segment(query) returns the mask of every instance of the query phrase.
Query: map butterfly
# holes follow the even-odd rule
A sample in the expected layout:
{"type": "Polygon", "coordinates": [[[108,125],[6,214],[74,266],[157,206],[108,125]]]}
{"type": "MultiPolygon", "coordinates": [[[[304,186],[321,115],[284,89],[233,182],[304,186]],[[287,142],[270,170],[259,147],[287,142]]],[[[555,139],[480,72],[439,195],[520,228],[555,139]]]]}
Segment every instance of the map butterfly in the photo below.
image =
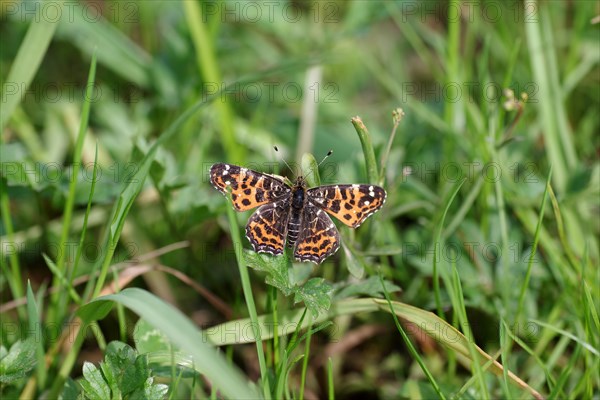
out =
{"type": "Polygon", "coordinates": [[[319,264],[339,249],[340,237],[336,227],[328,215],[332,215],[349,227],[355,228],[362,224],[368,217],[380,209],[386,200],[386,193],[384,189],[376,185],[356,184],[331,185],[308,188],[305,179],[300,175],[291,187],[282,178],[257,172],[243,167],[224,163],[213,164],[210,170],[210,180],[213,186],[227,197],[229,187],[234,210],[244,211],[259,207],[250,217],[246,226],[246,235],[255,251],[277,255],[283,254],[285,244],[292,248],[294,257],[301,261],[310,261],[319,264]]]}

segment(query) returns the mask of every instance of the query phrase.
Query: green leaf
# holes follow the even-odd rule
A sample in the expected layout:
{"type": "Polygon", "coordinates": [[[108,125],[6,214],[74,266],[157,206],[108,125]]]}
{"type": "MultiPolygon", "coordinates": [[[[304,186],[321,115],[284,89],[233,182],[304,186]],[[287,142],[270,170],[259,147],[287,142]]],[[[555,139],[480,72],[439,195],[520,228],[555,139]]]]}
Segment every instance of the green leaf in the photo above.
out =
{"type": "Polygon", "coordinates": [[[327,282],[322,278],[312,278],[300,287],[296,287],[294,301],[296,304],[302,300],[314,317],[317,317],[322,310],[324,312],[328,311],[331,305],[331,297],[333,289],[331,284],[327,282]]]}
{"type": "Polygon", "coordinates": [[[589,188],[592,177],[592,168],[583,168],[581,167],[576,170],[573,173],[569,178],[567,185],[566,192],[571,195],[577,194],[589,188]]]}
{"type": "Polygon", "coordinates": [[[155,328],[148,322],[144,319],[139,319],[135,326],[133,336],[137,351],[141,354],[163,351],[170,351],[172,347],[169,342],[168,339],[159,329],[155,328]]]}
{"type": "MultiPolygon", "coordinates": [[[[128,394],[143,386],[150,372],[144,357],[138,357],[137,352],[128,345],[118,342],[111,342],[107,347],[105,361],[102,365],[102,371],[111,370],[110,374],[114,377],[118,390],[124,395],[128,394]]],[[[112,383],[107,379],[112,388],[112,383]]],[[[104,374],[108,379],[108,374],[104,374]]]]}
{"type": "Polygon", "coordinates": [[[36,361],[36,343],[33,337],[31,337],[22,341],[18,341],[11,346],[10,350],[6,354],[6,350],[3,346],[3,356],[0,360],[0,382],[5,384],[13,382],[24,377],[35,367],[36,361]]]}
{"type": "Polygon", "coordinates": [[[254,269],[268,273],[265,279],[266,283],[275,287],[281,291],[286,297],[293,293],[294,285],[290,282],[288,261],[286,257],[274,257],[247,250],[243,252],[244,262],[254,269]]]}
{"type": "Polygon", "coordinates": [[[342,242],[343,253],[345,257],[346,263],[347,268],[351,275],[357,279],[362,279],[365,273],[365,269],[364,264],[362,257],[359,257],[353,253],[352,249],[348,246],[347,246],[342,242]]]}
{"type": "Polygon", "coordinates": [[[301,161],[301,165],[304,176],[309,186],[312,187],[321,186],[320,176],[318,170],[318,163],[312,154],[306,153],[302,155],[301,161]]]}
{"type": "Polygon", "coordinates": [[[105,382],[108,386],[110,391],[112,394],[112,398],[121,398],[122,394],[118,382],[118,377],[115,375],[119,372],[113,370],[110,366],[104,362],[100,364],[100,370],[102,373],[105,382]]]}
{"type": "Polygon", "coordinates": [[[153,378],[151,377],[145,381],[143,389],[139,389],[134,392],[129,398],[131,400],[138,400],[136,399],[145,400],[162,400],[168,391],[168,386],[164,384],[153,384],[153,378]]]}
{"type": "Polygon", "coordinates": [[[99,369],[90,363],[86,363],[83,370],[84,378],[81,383],[88,397],[95,398],[107,398],[106,392],[110,393],[110,398],[116,399],[123,398],[162,398],[169,388],[164,385],[153,385],[153,378],[145,355],[138,355],[137,351],[125,343],[114,341],[107,345],[104,361],[100,363],[99,369]]]}
{"type": "Polygon", "coordinates": [[[244,262],[253,268],[267,273],[265,280],[266,283],[277,288],[286,296],[294,294],[294,302],[297,303],[303,301],[314,316],[316,316],[322,311],[327,311],[331,305],[332,285],[321,278],[313,278],[309,280],[303,285],[297,285],[292,282],[290,275],[290,265],[287,256],[279,257],[274,257],[261,254],[251,251],[243,251],[244,262]]]}
{"type": "Polygon", "coordinates": [[[81,398],[82,396],[81,390],[79,386],[73,379],[69,377],[66,381],[62,392],[59,396],[59,400],[71,400],[81,398]]]}
{"type": "MultiPolygon", "coordinates": [[[[384,297],[383,289],[379,279],[376,275],[357,283],[353,283],[339,290],[335,295],[336,300],[342,299],[359,295],[364,295],[372,297],[384,297]]],[[[388,292],[396,292],[401,290],[401,288],[389,281],[384,280],[385,290],[388,292]]]]}
{"type": "Polygon", "coordinates": [[[93,400],[102,400],[111,398],[111,394],[109,386],[107,385],[101,372],[94,364],[86,361],[83,366],[83,373],[84,379],[80,382],[86,396],[93,400]]]}

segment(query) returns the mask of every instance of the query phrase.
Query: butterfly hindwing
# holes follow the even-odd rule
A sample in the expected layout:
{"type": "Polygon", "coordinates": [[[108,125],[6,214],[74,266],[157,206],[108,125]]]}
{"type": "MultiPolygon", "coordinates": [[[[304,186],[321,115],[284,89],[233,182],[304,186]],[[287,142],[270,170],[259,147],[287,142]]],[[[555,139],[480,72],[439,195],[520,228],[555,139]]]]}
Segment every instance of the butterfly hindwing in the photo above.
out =
{"type": "Polygon", "coordinates": [[[303,212],[299,236],[294,249],[294,257],[301,261],[311,261],[319,264],[325,259],[337,251],[340,244],[340,238],[337,229],[331,219],[326,213],[309,202],[306,202],[303,212]]]}
{"type": "Polygon", "coordinates": [[[357,184],[349,185],[333,185],[316,187],[308,190],[307,194],[310,201],[348,226],[355,228],[362,224],[366,218],[381,208],[386,199],[386,193],[384,189],[376,185],[357,184]]]}
{"type": "Polygon", "coordinates": [[[217,163],[212,166],[210,170],[210,181],[215,188],[225,195],[227,195],[228,187],[231,188],[231,198],[234,208],[239,211],[249,210],[264,204],[271,203],[290,193],[291,189],[283,181],[271,176],[254,171],[246,168],[224,163],[217,163]]]}
{"type": "Polygon", "coordinates": [[[247,222],[246,229],[246,235],[252,246],[255,251],[269,253],[275,255],[279,255],[283,253],[288,230],[289,210],[287,199],[283,199],[276,202],[264,205],[254,212],[247,222]]]}

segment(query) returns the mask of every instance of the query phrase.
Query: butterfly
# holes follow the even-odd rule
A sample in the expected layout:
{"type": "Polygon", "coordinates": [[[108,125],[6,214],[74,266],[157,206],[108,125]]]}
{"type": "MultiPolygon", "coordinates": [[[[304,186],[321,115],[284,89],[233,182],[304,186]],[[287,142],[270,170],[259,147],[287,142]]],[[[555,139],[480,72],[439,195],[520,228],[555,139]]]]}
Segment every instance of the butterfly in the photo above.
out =
{"type": "Polygon", "coordinates": [[[385,189],[374,185],[356,184],[331,185],[308,188],[306,180],[300,175],[291,187],[282,178],[257,172],[243,167],[224,163],[215,163],[210,169],[210,181],[215,188],[226,196],[230,189],[234,210],[244,211],[259,207],[250,217],[246,226],[246,235],[255,251],[275,255],[282,255],[286,244],[293,249],[294,258],[300,261],[310,261],[319,264],[338,250],[340,245],[340,235],[335,225],[327,214],[334,216],[346,225],[355,228],[362,224],[366,219],[382,207],[386,199],[385,189]]]}

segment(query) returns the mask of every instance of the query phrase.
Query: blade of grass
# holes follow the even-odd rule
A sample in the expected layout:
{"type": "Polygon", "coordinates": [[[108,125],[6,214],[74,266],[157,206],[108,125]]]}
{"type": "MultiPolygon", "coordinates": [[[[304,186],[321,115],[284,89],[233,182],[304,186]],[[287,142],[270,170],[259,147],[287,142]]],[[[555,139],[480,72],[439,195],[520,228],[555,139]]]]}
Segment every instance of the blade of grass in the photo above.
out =
{"type": "Polygon", "coordinates": [[[42,330],[43,327],[40,313],[40,307],[38,307],[34,294],[32,290],[30,281],[28,279],[27,288],[27,306],[29,322],[29,332],[35,339],[37,345],[36,348],[37,363],[36,370],[37,384],[40,391],[44,389],[47,377],[47,372],[45,367],[44,352],[44,336],[42,330]]]}
{"type": "MultiPolygon", "coordinates": [[[[62,229],[59,241],[59,249],[56,264],[57,269],[63,277],[68,275],[65,265],[65,262],[68,252],[66,248],[73,214],[77,184],[82,158],[82,152],[84,140],[88,128],[89,116],[95,81],[96,69],[96,53],[94,52],[92,56],[88,77],[77,140],[74,147],[73,164],[72,162],[73,170],[69,184],[69,189],[63,211],[62,222],[62,229]]],[[[63,286],[65,281],[54,274],[52,286],[59,288],[51,298],[51,302],[54,306],[49,316],[49,323],[61,320],[66,309],[66,293],[63,286]]]]}
{"type": "Polygon", "coordinates": [[[555,380],[551,373],[542,359],[538,356],[534,350],[530,348],[527,344],[516,335],[512,331],[505,320],[504,319],[500,320],[504,327],[503,332],[522,348],[534,359],[537,364],[544,372],[548,386],[551,388],[555,383],[555,380]]]}
{"type": "Polygon", "coordinates": [[[576,336],[572,333],[556,327],[552,325],[536,319],[530,319],[530,321],[542,326],[565,337],[582,346],[586,350],[595,356],[600,358],[600,351],[590,344],[576,336]]]}
{"type": "MultiPolygon", "coordinates": [[[[95,15],[92,22],[87,16],[89,4],[77,2],[65,2],[69,6],[62,12],[70,16],[68,23],[63,23],[59,25],[56,36],[64,40],[69,41],[88,57],[97,52],[99,64],[107,68],[127,82],[145,89],[149,89],[156,85],[160,90],[161,64],[153,61],[151,55],[143,48],[114,25],[114,21],[109,21],[102,15],[95,15]]],[[[132,7],[135,3],[130,3],[125,8],[112,10],[109,14],[114,14],[115,11],[136,11],[139,6],[135,4],[136,10],[132,7]]],[[[115,18],[130,24],[135,17],[129,13],[118,14],[125,18],[115,18]]]]}
{"type": "Polygon", "coordinates": [[[256,344],[259,366],[261,373],[263,393],[265,398],[268,399],[271,397],[269,392],[270,388],[269,381],[269,377],[264,354],[262,340],[259,326],[257,313],[254,300],[248,271],[248,267],[244,265],[242,252],[243,248],[238,224],[237,223],[235,212],[232,207],[227,207],[229,224],[230,224],[230,232],[241,279],[243,291],[252,324],[253,333],[256,344]]]}
{"type": "Polygon", "coordinates": [[[360,117],[356,116],[351,119],[351,121],[358,134],[361,143],[367,171],[367,178],[369,183],[378,183],[378,170],[371,135],[360,117]]]}
{"type": "Polygon", "coordinates": [[[67,279],[61,270],[59,270],[55,263],[44,253],[41,254],[44,259],[48,268],[52,273],[59,281],[61,285],[71,298],[75,304],[81,304],[81,298],[78,293],[74,290],[73,286],[69,283],[67,279]]]}
{"type": "Polygon", "coordinates": [[[412,343],[406,332],[400,323],[396,314],[393,309],[389,294],[384,284],[383,277],[379,274],[380,283],[391,313],[397,329],[401,335],[404,342],[413,358],[419,365],[440,399],[445,399],[445,397],[432,374],[427,367],[412,343]]]}
{"type": "Polygon", "coordinates": [[[328,399],[331,400],[335,400],[335,391],[334,387],[333,370],[333,362],[331,357],[328,357],[327,367],[327,371],[328,393],[328,399]]]}
{"type": "MultiPolygon", "coordinates": [[[[183,3],[184,11],[191,35],[192,40],[196,51],[197,63],[204,81],[209,84],[213,84],[221,88],[223,81],[219,69],[212,41],[206,29],[202,13],[203,9],[198,2],[192,1],[187,1],[183,3]]],[[[229,161],[237,164],[241,163],[245,159],[244,152],[244,146],[239,146],[235,137],[233,125],[233,113],[228,103],[221,98],[216,105],[220,115],[221,130],[224,149],[229,161]]]]}
{"type": "Polygon", "coordinates": [[[571,246],[568,241],[560,207],[551,185],[547,184],[547,190],[550,197],[551,202],[553,209],[557,227],[558,235],[566,256],[570,263],[573,269],[579,274],[581,273],[577,259],[573,253],[571,246]]]}
{"type": "Polygon", "coordinates": [[[83,219],[79,243],[77,249],[73,265],[73,267],[70,272],[68,280],[68,287],[71,288],[73,287],[73,282],[77,274],[78,267],[81,259],[83,248],[84,241],[86,234],[90,212],[96,185],[97,180],[98,162],[98,146],[96,142],[93,173],[92,179],[88,201],[85,213],[83,219]]]}
{"type": "MultiPolygon", "coordinates": [[[[501,357],[502,365],[509,365],[508,360],[512,346],[512,341],[510,336],[506,332],[506,328],[503,319],[499,326],[499,339],[501,347],[501,357]]],[[[504,398],[512,398],[514,397],[511,393],[509,385],[509,380],[507,370],[508,369],[504,367],[502,377],[502,389],[504,393],[504,398]]]]}
{"type": "MultiPolygon", "coordinates": [[[[449,12],[448,17],[448,31],[446,47],[445,62],[446,71],[444,84],[450,87],[463,80],[460,73],[460,36],[461,18],[451,18],[449,12]]],[[[444,121],[455,130],[460,131],[465,119],[463,101],[452,101],[449,96],[445,96],[444,107],[444,121]]],[[[455,142],[450,138],[444,142],[447,146],[445,154],[456,154],[453,146],[455,142]]],[[[458,9],[461,7],[459,0],[450,0],[449,8],[458,9]]]]}
{"type": "Polygon", "coordinates": [[[568,121],[564,104],[563,87],[559,73],[559,68],[556,55],[553,29],[551,21],[552,21],[547,3],[541,3],[539,9],[540,15],[539,22],[544,43],[542,50],[545,54],[548,76],[547,74],[548,81],[546,83],[552,92],[552,96],[547,99],[552,108],[552,113],[555,119],[558,134],[560,148],[563,152],[568,172],[572,171],[576,167],[578,162],[576,153],[572,138],[575,136],[568,121]]]}
{"type": "MultiPolygon", "coordinates": [[[[2,212],[2,220],[6,234],[8,240],[3,243],[3,251],[7,252],[10,266],[10,274],[7,274],[7,279],[13,299],[19,299],[24,296],[21,271],[19,260],[16,249],[15,235],[11,217],[10,206],[8,195],[8,188],[5,180],[0,178],[0,208],[2,212]]],[[[23,322],[27,320],[26,307],[18,307],[17,310],[19,317],[23,322]]],[[[4,257],[2,257],[2,268],[5,269],[4,257]]]]}
{"type": "MultiPolygon", "coordinates": [[[[303,361],[302,365],[301,374],[300,388],[299,399],[304,399],[304,393],[306,381],[306,375],[310,353],[311,340],[312,336],[312,314],[308,312],[308,321],[307,325],[308,327],[308,331],[306,337],[306,342],[303,361]]],[[[307,312],[306,308],[300,319],[298,326],[302,326],[302,322],[307,312]]],[[[299,329],[297,326],[296,333],[299,329]]]]}
{"type": "MultiPolygon", "coordinates": [[[[464,302],[464,296],[460,279],[456,265],[456,254],[451,255],[452,281],[453,286],[450,292],[454,310],[457,314],[460,326],[461,326],[467,341],[468,348],[472,362],[473,374],[478,380],[480,392],[477,394],[488,400],[490,397],[481,366],[478,353],[475,348],[474,341],[474,337],[470,327],[464,302]]],[[[455,252],[452,247],[452,252],[455,252]]]]}
{"type": "Polygon", "coordinates": [[[393,127],[386,148],[381,157],[381,162],[380,169],[378,185],[383,185],[385,180],[385,175],[387,164],[387,162],[396,133],[398,127],[401,121],[404,116],[404,111],[400,108],[393,110],[392,113],[393,127]]]}
{"type": "Polygon", "coordinates": [[[441,249],[441,240],[442,232],[446,216],[453,201],[467,178],[463,178],[457,185],[453,191],[447,203],[440,220],[434,242],[433,272],[434,295],[438,316],[444,319],[444,314],[441,302],[441,297],[439,283],[438,267],[441,249]]]}
{"type": "Polygon", "coordinates": [[[547,196],[551,186],[552,167],[551,165],[547,178],[545,190],[543,196],[538,219],[534,236],[534,240],[529,257],[526,273],[521,289],[517,308],[514,319],[515,323],[518,323],[518,319],[522,310],[526,291],[529,286],[529,282],[534,261],[540,237],[540,233],[544,214],[547,196]]]}
{"type": "MultiPolygon", "coordinates": [[[[7,78],[2,87],[2,107],[0,107],[0,131],[3,132],[6,125],[15,109],[22,99],[38,69],[52,39],[59,21],[59,19],[55,19],[45,18],[41,13],[43,12],[41,3],[37,3],[35,16],[31,18],[31,22],[24,39],[13,62],[7,78]]],[[[58,2],[54,5],[60,9],[56,12],[63,13],[62,2],[58,2]]],[[[19,5],[24,8],[24,3],[19,5]]]]}
{"type": "MultiPolygon", "coordinates": [[[[493,184],[494,193],[496,201],[497,215],[499,222],[499,228],[501,241],[500,245],[500,249],[502,256],[499,260],[498,266],[500,278],[498,280],[505,307],[506,309],[510,309],[511,299],[510,285],[508,279],[511,274],[509,270],[508,256],[509,252],[508,245],[509,247],[508,221],[507,217],[503,184],[501,179],[495,179],[493,184]]],[[[493,161],[496,165],[502,165],[498,152],[492,144],[496,135],[490,130],[488,147],[493,161]]]]}
{"type": "MultiPolygon", "coordinates": [[[[453,393],[453,399],[460,399],[464,398],[466,393],[470,390],[475,383],[478,383],[479,379],[477,375],[473,374],[467,381],[457,392],[453,393]]],[[[496,361],[500,353],[499,352],[491,356],[491,358],[483,363],[481,367],[482,370],[485,371],[491,366],[494,361],[496,361]]],[[[459,356],[459,359],[467,360],[469,361],[465,361],[465,365],[470,364],[470,360],[462,356],[459,356]]],[[[507,398],[512,398],[511,396],[507,398]]]]}
{"type": "MultiPolygon", "coordinates": [[[[322,100],[309,95],[305,95],[302,101],[302,106],[297,146],[296,147],[296,162],[300,163],[303,156],[303,154],[311,152],[314,143],[315,129],[318,111],[318,106],[322,100]]],[[[322,86],[323,67],[320,65],[311,65],[306,72],[306,78],[304,84],[304,88],[303,92],[307,94],[314,93],[312,88],[322,86]]]]}
{"type": "Polygon", "coordinates": [[[564,398],[563,388],[566,383],[568,378],[572,377],[573,368],[577,361],[579,360],[581,351],[581,345],[578,344],[573,352],[568,357],[569,361],[565,367],[561,367],[561,373],[556,382],[556,384],[553,388],[551,393],[549,395],[547,399],[564,398]]]}
{"type": "MultiPolygon", "coordinates": [[[[402,3],[384,2],[383,4],[387,9],[391,16],[397,28],[402,32],[402,36],[412,47],[421,60],[423,64],[428,66],[431,70],[432,74],[437,81],[442,81],[445,73],[437,60],[439,56],[423,39],[422,37],[413,26],[414,18],[407,18],[406,14],[402,9],[402,3]]],[[[415,2],[414,7],[418,7],[415,2]]]]}
{"type": "Polygon", "coordinates": [[[460,207],[444,231],[441,237],[441,240],[444,241],[453,233],[464,220],[471,207],[477,198],[483,185],[484,181],[483,175],[479,174],[477,179],[475,183],[465,198],[462,202],[460,207]]]}
{"type": "Polygon", "coordinates": [[[583,279],[581,285],[582,289],[581,293],[582,299],[582,303],[584,306],[586,321],[586,331],[590,332],[589,336],[592,341],[592,345],[597,346],[598,336],[590,333],[593,332],[600,332],[600,321],[589,286],[583,279]]]}
{"type": "MultiPolygon", "coordinates": [[[[539,103],[541,124],[545,127],[542,131],[545,138],[545,144],[550,162],[555,168],[554,181],[556,187],[561,192],[565,189],[567,181],[567,175],[570,170],[568,167],[565,157],[561,150],[562,146],[559,135],[555,112],[552,99],[555,95],[553,92],[550,81],[549,62],[546,50],[548,46],[547,42],[548,38],[542,35],[542,18],[538,18],[525,24],[525,30],[531,63],[531,67],[538,89],[539,98],[542,99],[539,103]]],[[[524,4],[524,9],[532,9],[539,10],[543,7],[537,0],[526,0],[524,4]]],[[[561,96],[556,96],[557,101],[561,96]]]]}
{"type": "MultiPolygon", "coordinates": [[[[502,85],[503,88],[509,88],[513,78],[513,74],[516,63],[517,62],[522,42],[522,38],[516,38],[515,42],[511,51],[507,65],[502,85]]],[[[502,128],[505,120],[506,111],[504,107],[498,107],[498,118],[496,118],[496,131],[499,136],[503,130],[502,128]]],[[[520,96],[519,92],[515,95],[520,96]]]]}

